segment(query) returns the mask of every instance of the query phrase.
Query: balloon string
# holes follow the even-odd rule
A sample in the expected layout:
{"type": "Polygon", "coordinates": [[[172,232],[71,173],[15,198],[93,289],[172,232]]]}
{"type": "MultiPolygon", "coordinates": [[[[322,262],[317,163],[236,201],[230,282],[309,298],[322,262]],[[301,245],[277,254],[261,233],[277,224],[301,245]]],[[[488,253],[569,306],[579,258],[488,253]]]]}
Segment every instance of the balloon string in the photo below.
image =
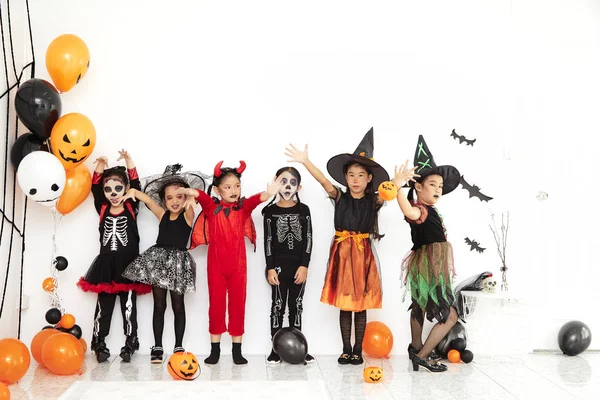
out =
{"type": "Polygon", "coordinates": [[[63,315],[65,311],[61,305],[61,301],[59,293],[58,274],[59,271],[55,268],[55,261],[57,252],[56,237],[57,232],[62,216],[56,209],[54,206],[52,210],[54,222],[53,226],[52,243],[52,252],[50,265],[52,281],[54,286],[53,290],[49,292],[51,300],[51,308],[58,308],[63,315]]]}

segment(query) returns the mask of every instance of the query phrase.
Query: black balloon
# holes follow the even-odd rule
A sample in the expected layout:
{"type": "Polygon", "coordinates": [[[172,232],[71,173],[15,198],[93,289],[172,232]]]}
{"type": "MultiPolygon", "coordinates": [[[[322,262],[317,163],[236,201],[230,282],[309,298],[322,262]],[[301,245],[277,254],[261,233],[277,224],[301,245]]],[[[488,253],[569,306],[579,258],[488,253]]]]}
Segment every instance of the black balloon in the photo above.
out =
{"type": "Polygon", "coordinates": [[[71,329],[67,330],[67,332],[79,339],[82,337],[82,331],[79,325],[75,324],[71,329]]]}
{"type": "Polygon", "coordinates": [[[445,358],[447,357],[447,352],[451,349],[450,344],[454,339],[460,338],[465,340],[465,348],[467,339],[466,332],[464,326],[459,322],[457,322],[440,342],[436,347],[436,351],[445,358]]]}
{"type": "Polygon", "coordinates": [[[15,106],[17,114],[22,123],[36,136],[41,140],[45,140],[49,138],[54,125],[61,115],[62,109],[62,105],[60,95],[56,88],[50,83],[41,79],[30,79],[21,85],[16,93],[15,102],[15,106]]]}
{"type": "Polygon", "coordinates": [[[308,345],[305,337],[301,331],[292,327],[287,327],[279,330],[273,337],[273,351],[278,354],[283,361],[292,364],[301,364],[305,362],[305,359],[308,352],[308,345]]]}
{"type": "Polygon", "coordinates": [[[48,326],[45,326],[41,329],[43,330],[50,329],[54,329],[54,326],[50,325],[46,325],[48,326]]]}
{"type": "Polygon", "coordinates": [[[558,343],[561,350],[565,355],[573,356],[581,353],[584,351],[590,346],[592,337],[589,327],[581,321],[570,321],[563,325],[558,334],[558,343]]]}
{"type": "Polygon", "coordinates": [[[473,360],[474,356],[472,352],[469,350],[464,350],[460,353],[461,359],[461,361],[465,363],[469,363],[473,360]]]}
{"type": "Polygon", "coordinates": [[[55,267],[58,271],[62,271],[66,269],[68,266],[68,261],[65,257],[61,256],[57,256],[54,261],[55,267]]]}
{"type": "Polygon", "coordinates": [[[450,342],[450,349],[454,349],[460,352],[461,352],[466,349],[466,340],[460,337],[455,339],[450,342]]]}
{"type": "Polygon", "coordinates": [[[56,324],[60,321],[61,317],[61,313],[59,309],[55,308],[53,308],[48,310],[45,316],[46,321],[50,324],[56,324]]]}
{"type": "Polygon", "coordinates": [[[39,139],[31,133],[25,133],[18,138],[15,142],[12,147],[10,156],[11,162],[15,169],[18,169],[18,167],[23,158],[29,154],[35,151],[48,151],[47,146],[39,139]]]}

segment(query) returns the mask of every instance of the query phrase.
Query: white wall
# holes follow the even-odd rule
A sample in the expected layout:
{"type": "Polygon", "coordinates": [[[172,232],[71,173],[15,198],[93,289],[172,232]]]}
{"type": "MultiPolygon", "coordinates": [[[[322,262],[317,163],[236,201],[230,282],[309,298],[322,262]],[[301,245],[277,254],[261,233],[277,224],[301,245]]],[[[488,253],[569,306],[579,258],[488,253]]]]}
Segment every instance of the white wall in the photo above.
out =
{"type": "MultiPolygon", "coordinates": [[[[600,47],[598,31],[600,11],[593,1],[497,1],[375,2],[341,1],[292,3],[272,1],[247,2],[63,1],[30,1],[39,78],[48,77],[43,64],[46,47],[54,37],[66,32],[78,34],[89,45],[92,57],[89,73],[75,89],[63,95],[63,112],[82,112],[93,120],[99,137],[93,157],[107,154],[114,161],[120,148],[130,150],[142,176],[161,172],[166,164],[177,163],[209,173],[220,159],[230,166],[245,158],[249,167],[243,178],[243,192],[248,195],[262,190],[275,171],[287,162],[282,150],[287,143],[310,143],[310,157],[323,171],[330,156],[353,151],[367,129],[375,127],[376,159],[393,173],[393,165],[413,157],[418,134],[423,134],[438,164],[451,163],[495,200],[483,204],[460,189],[439,203],[454,248],[459,281],[486,269],[499,275],[499,261],[488,225],[490,212],[512,212],[508,254],[511,290],[536,314],[530,336],[533,348],[556,348],[556,333],[565,319],[580,318],[598,332],[600,321],[590,305],[599,299],[594,291],[597,214],[593,212],[597,186],[591,174],[579,174],[580,169],[593,168],[598,128],[600,47]],[[452,129],[478,140],[472,148],[460,145],[449,136],[452,129]],[[479,240],[488,250],[483,254],[472,253],[463,241],[465,236],[479,240]],[[540,189],[551,195],[542,203],[534,197],[540,189]]],[[[304,176],[302,198],[312,209],[316,241],[305,298],[304,330],[314,354],[336,354],[341,350],[337,309],[319,302],[333,223],[333,208],[318,184],[300,167],[304,176]]],[[[59,276],[64,307],[75,315],[89,340],[95,299],[74,286],[98,252],[97,217],[90,199],[61,221],[58,238],[59,253],[69,258],[70,267],[59,276]]],[[[407,303],[401,303],[399,262],[411,246],[409,228],[392,202],[380,212],[380,228],[387,236],[377,245],[383,273],[384,309],[370,312],[368,320],[382,320],[395,334],[394,353],[403,353],[409,337],[407,303]]],[[[43,325],[48,299],[39,286],[49,271],[52,219],[46,208],[30,207],[25,291],[33,300],[24,320],[28,339],[43,325]]],[[[261,249],[248,255],[249,272],[245,352],[255,354],[268,352],[269,287],[264,280],[264,256],[261,249]]],[[[192,251],[198,263],[197,293],[186,298],[188,323],[184,345],[193,352],[208,353],[205,249],[192,251]]],[[[139,300],[140,336],[144,353],[152,344],[150,295],[139,300]]],[[[146,209],[139,218],[143,250],[154,243],[158,224],[146,209]]],[[[117,308],[108,345],[115,352],[123,345],[117,308]]],[[[172,313],[166,312],[165,346],[173,345],[172,313]]],[[[260,241],[263,237],[259,209],[254,215],[260,241]]]]}

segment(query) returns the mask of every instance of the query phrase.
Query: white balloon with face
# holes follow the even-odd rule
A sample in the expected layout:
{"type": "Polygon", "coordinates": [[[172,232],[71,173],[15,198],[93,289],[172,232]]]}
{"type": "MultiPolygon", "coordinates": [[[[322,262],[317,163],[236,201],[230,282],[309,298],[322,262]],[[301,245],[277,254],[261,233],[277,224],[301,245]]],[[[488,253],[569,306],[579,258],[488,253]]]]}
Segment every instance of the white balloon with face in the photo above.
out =
{"type": "Polygon", "coordinates": [[[279,187],[281,188],[279,192],[280,195],[284,200],[289,201],[296,193],[299,189],[299,183],[297,178],[289,172],[286,171],[280,174],[278,178],[281,186],[279,187]]]}
{"type": "Polygon", "coordinates": [[[37,203],[48,207],[55,206],[57,201],[64,189],[66,182],[66,173],[60,161],[53,154],[43,151],[35,151],[24,157],[19,166],[17,173],[17,180],[20,188],[29,198],[37,203]]]}

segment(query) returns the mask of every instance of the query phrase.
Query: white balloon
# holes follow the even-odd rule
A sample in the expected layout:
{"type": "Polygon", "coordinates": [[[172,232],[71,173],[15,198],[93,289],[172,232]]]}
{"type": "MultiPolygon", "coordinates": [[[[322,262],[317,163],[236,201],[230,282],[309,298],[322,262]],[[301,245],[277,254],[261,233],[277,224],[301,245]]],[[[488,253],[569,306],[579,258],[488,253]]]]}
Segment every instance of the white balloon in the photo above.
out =
{"type": "Polygon", "coordinates": [[[66,182],[66,173],[60,161],[53,154],[43,151],[37,151],[29,154],[22,160],[17,171],[17,180],[21,189],[29,198],[37,203],[48,207],[55,206],[57,201],[64,189],[66,182]]]}

